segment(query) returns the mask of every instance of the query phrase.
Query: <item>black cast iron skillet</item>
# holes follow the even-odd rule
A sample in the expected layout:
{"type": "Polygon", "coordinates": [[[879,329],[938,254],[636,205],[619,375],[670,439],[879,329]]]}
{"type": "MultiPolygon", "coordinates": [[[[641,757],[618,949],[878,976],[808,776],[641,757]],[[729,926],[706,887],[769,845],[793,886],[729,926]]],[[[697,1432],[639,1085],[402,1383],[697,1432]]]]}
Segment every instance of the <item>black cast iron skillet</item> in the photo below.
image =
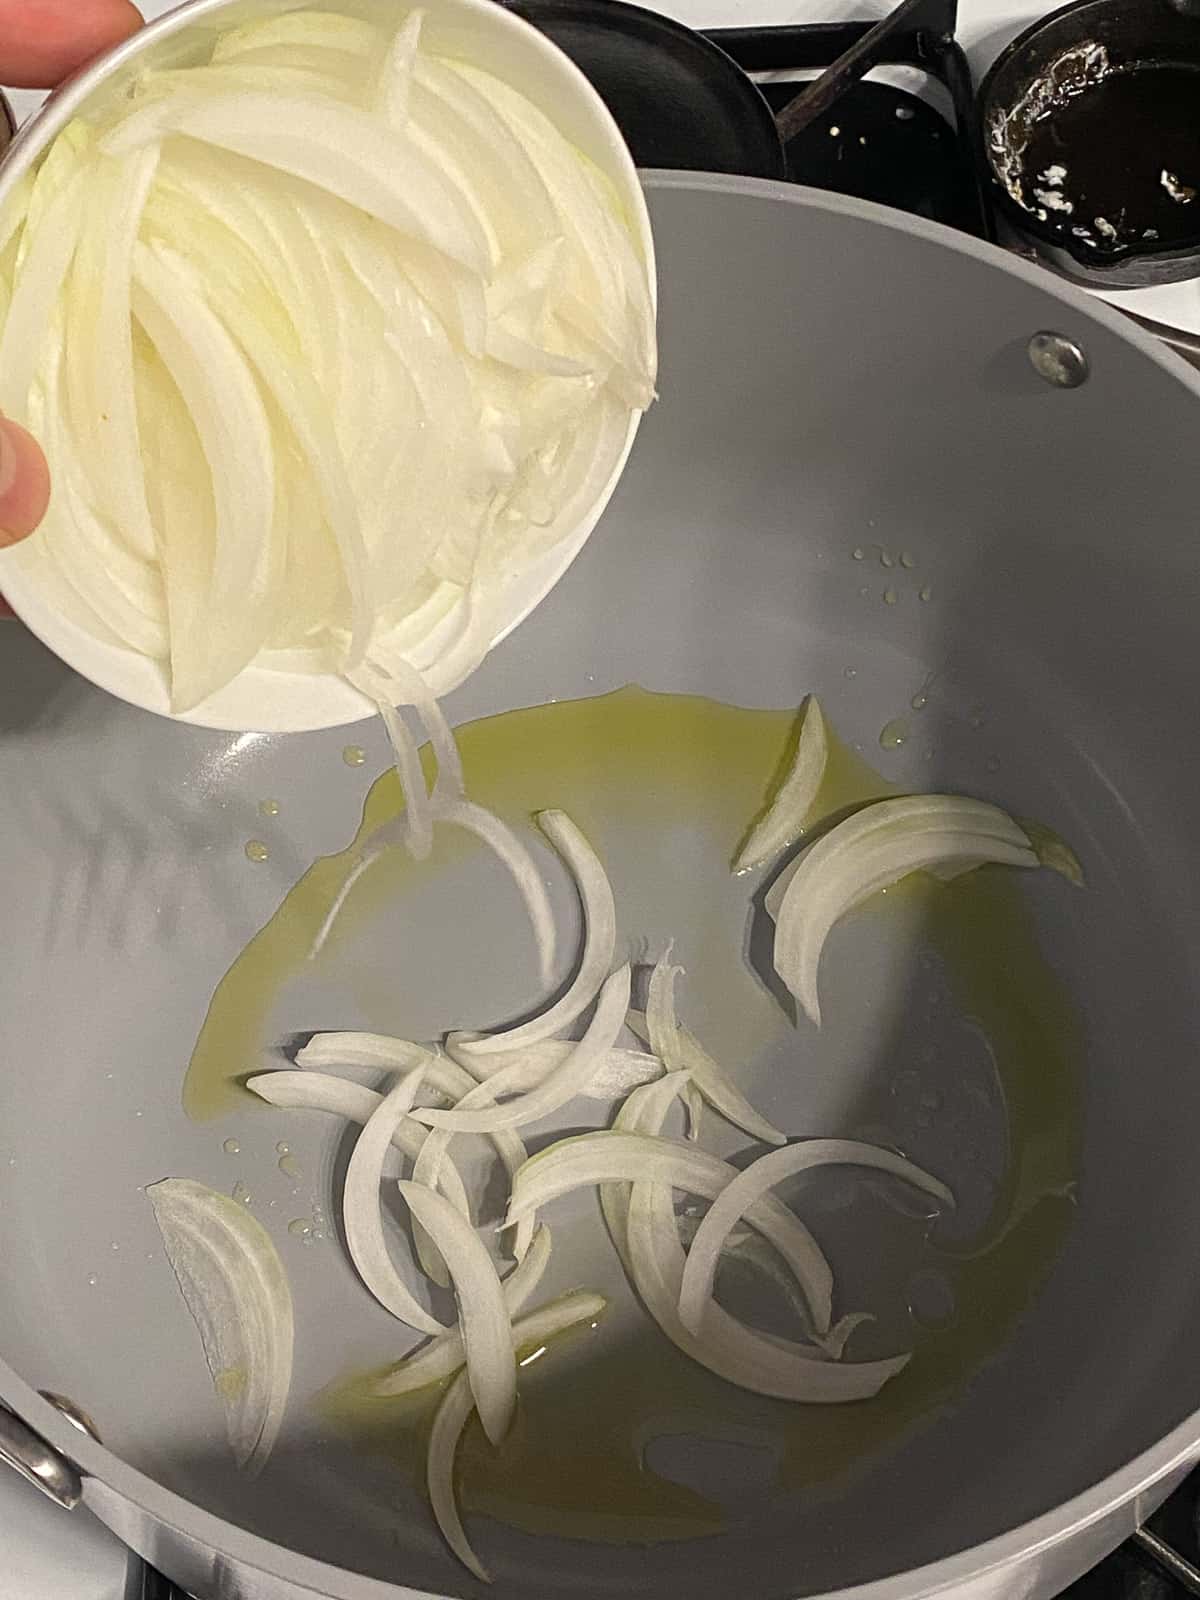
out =
{"type": "MultiPolygon", "coordinates": [[[[1005,119],[1025,120],[1021,109],[1033,86],[1072,77],[1063,67],[1085,46],[1100,45],[1126,81],[1134,73],[1151,74],[1164,67],[1195,75],[1195,119],[1200,133],[1200,0],[1078,0],[1025,29],[999,56],[979,87],[978,102],[982,156],[990,177],[993,202],[1009,224],[1058,270],[1089,285],[1113,288],[1148,287],[1200,276],[1200,195],[1179,212],[1179,226],[1168,240],[1141,237],[1113,242],[1097,236],[1091,218],[1048,211],[1041,216],[1017,203],[1001,179],[995,142],[1005,119]],[[1073,230],[1086,224],[1084,237],[1073,230]]],[[[1112,114],[1113,101],[1093,88],[1082,88],[1075,98],[1071,114],[1087,118],[1088,143],[1109,163],[1112,173],[1157,172],[1157,153],[1153,141],[1153,118],[1125,122],[1112,114]]],[[[1041,118],[1053,121],[1057,113],[1053,101],[1041,118]]]]}

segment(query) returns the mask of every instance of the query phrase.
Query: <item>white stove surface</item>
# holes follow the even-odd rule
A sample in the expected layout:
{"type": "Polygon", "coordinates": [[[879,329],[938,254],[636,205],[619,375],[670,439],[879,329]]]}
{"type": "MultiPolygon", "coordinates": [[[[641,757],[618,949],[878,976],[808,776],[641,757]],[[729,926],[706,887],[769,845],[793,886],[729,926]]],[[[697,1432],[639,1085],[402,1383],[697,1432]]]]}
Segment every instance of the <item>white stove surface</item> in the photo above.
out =
{"type": "MultiPolygon", "coordinates": [[[[0,1600],[123,1600],[126,1590],[127,1554],[115,1538],[84,1509],[65,1514],[0,1466],[0,1600]]],[[[878,18],[891,9],[883,0],[667,0],[652,7],[694,27],[776,24],[878,18]]],[[[959,35],[977,79],[1014,34],[1055,7],[1032,0],[960,0],[959,35]]],[[[1134,291],[1107,297],[1129,303],[1155,319],[1200,332],[1200,283],[1194,281],[1157,290],[1134,291]]],[[[43,98],[31,92],[9,91],[19,119],[29,114],[43,98]]],[[[173,9],[165,0],[150,0],[140,7],[149,19],[173,9]]]]}

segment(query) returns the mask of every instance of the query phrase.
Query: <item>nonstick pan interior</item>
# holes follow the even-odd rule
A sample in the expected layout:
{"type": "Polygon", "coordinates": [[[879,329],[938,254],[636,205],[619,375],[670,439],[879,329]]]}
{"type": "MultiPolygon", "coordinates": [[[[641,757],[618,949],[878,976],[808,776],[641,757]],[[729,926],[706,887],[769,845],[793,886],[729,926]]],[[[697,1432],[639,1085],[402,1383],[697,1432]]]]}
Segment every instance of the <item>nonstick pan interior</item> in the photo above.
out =
{"type": "MultiPolygon", "coordinates": [[[[665,1387],[657,1468],[696,1492],[733,1491],[729,1532],[638,1547],[471,1518],[503,1596],[806,1594],[899,1572],[1001,1533],[1112,1472],[1200,1405],[1200,1299],[1189,1264],[1200,1208],[1193,1178],[1200,892],[1194,821],[1200,802],[1194,707],[1198,391],[1141,337],[984,251],[887,214],[790,190],[678,181],[651,194],[663,282],[661,395],[611,513],[562,586],[447,707],[455,721],[636,685],[784,709],[815,688],[847,741],[899,786],[976,792],[1058,828],[1085,861],[1086,893],[1042,873],[1023,893],[1066,1010],[1029,988],[1030,1027],[1048,1023],[1063,1077],[1051,1091],[1078,1146],[1045,1261],[1028,1261],[1027,1294],[991,1309],[983,1283],[957,1314],[994,1316],[1002,1333],[955,1370],[934,1401],[876,1430],[858,1406],[837,1424],[860,1442],[849,1455],[815,1432],[804,1475],[785,1488],[736,1430],[701,1445],[705,1418],[678,1414],[665,1387]],[[1087,349],[1092,378],[1073,392],[1049,388],[1028,365],[1028,336],[1049,325],[1087,349]],[[899,718],[911,732],[885,750],[879,734],[899,718]]],[[[181,1082],[216,984],[316,856],[345,847],[387,754],[377,727],[296,737],[218,736],[156,720],[90,690],[11,626],[0,628],[0,868],[10,930],[0,974],[0,1353],[25,1379],[83,1405],[119,1456],[226,1519],[335,1565],[444,1594],[473,1592],[444,1554],[418,1490],[375,1450],[350,1446],[312,1400],[337,1375],[398,1354],[396,1327],[355,1282],[336,1237],[305,1243],[287,1223],[333,1205],[347,1145],[336,1125],[242,1107],[211,1122],[189,1122],[180,1109],[181,1082]],[[298,1303],[298,1361],[291,1417],[275,1460],[253,1485],[233,1473],[194,1329],[167,1269],[141,1187],[169,1174],[244,1189],[286,1256],[298,1303]],[[295,1155],[295,1173],[279,1171],[279,1140],[295,1155]]],[[[699,1028],[739,1057],[743,1083],[796,1132],[882,1130],[962,1181],[1006,1139],[1006,1109],[993,1094],[964,1110],[957,1091],[988,1065],[968,1022],[946,1010],[916,922],[860,920],[832,948],[826,1031],[795,1030],[749,972],[732,990],[705,976],[743,962],[743,893],[690,823],[689,796],[647,782],[622,871],[629,938],[689,940],[699,1028]]],[[[470,963],[469,1001],[485,1022],[534,998],[532,953],[514,940],[503,883],[465,864],[437,889],[363,921],[334,966],[295,975],[272,998],[265,1033],[359,1024],[432,1032],[464,1004],[452,952],[470,963]]],[[[597,1281],[615,1296],[604,1348],[665,1360],[621,1284],[589,1199],[555,1211],[559,1284],[597,1281]]],[[[877,1252],[888,1208],[869,1199],[813,1217],[853,1255],[877,1252]]],[[[229,1052],[252,1071],[262,1043],[251,1026],[229,1052]]],[[[598,784],[624,754],[597,751],[598,784]]]]}

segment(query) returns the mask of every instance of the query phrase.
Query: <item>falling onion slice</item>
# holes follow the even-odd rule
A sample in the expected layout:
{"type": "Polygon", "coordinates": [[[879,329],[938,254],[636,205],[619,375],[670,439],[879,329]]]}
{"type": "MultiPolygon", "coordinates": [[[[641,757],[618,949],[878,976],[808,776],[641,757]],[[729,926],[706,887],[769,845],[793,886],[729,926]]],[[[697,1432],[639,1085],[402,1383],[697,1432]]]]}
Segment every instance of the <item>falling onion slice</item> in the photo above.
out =
{"type": "Polygon", "coordinates": [[[553,1037],[574,1022],[594,999],[611,969],[616,940],[616,915],[612,888],[600,860],[573,821],[563,811],[549,810],[538,813],[538,824],[565,860],[575,879],[583,909],[586,930],[582,955],[575,977],[560,999],[539,1015],[511,1029],[460,1043],[461,1054],[466,1058],[494,1054],[553,1037]]]}
{"type": "MultiPolygon", "coordinates": [[[[437,1336],[416,1352],[406,1357],[372,1385],[371,1392],[381,1398],[415,1391],[452,1376],[466,1360],[463,1333],[457,1328],[437,1336]]],[[[550,1259],[552,1244],[550,1230],[543,1225],[538,1227],[528,1252],[502,1281],[503,1300],[511,1318],[521,1311],[540,1283],[550,1259]]]]}
{"type": "Polygon", "coordinates": [[[1026,835],[1006,813],[988,803],[957,796],[929,795],[874,802],[836,826],[805,853],[792,873],[777,908],[774,959],[775,968],[808,1017],[820,1025],[817,977],[821,952],[828,933],[845,912],[915,871],[984,861],[1020,867],[1036,867],[1039,863],[1026,835]]]}
{"type": "Polygon", "coordinates": [[[446,1327],[415,1299],[394,1264],[385,1236],[381,1190],[385,1157],[399,1123],[408,1115],[424,1075],[424,1066],[417,1066],[396,1084],[369,1119],[357,1140],[348,1165],[343,1193],[343,1221],[348,1251],[362,1280],[381,1305],[401,1321],[428,1334],[441,1334],[446,1327]]]}
{"type": "MultiPolygon", "coordinates": [[[[427,1459],[427,1485],[434,1516],[450,1548],[469,1570],[483,1582],[491,1582],[490,1575],[473,1551],[462,1526],[454,1490],[454,1464],[460,1437],[475,1407],[466,1371],[454,1379],[439,1405],[431,1430],[427,1459]]],[[[584,1322],[594,1322],[607,1304],[601,1296],[581,1291],[567,1295],[515,1323],[512,1331],[516,1348],[541,1346],[565,1331],[584,1322]]]]}
{"type": "MultiPolygon", "coordinates": [[[[563,1139],[529,1159],[515,1177],[507,1219],[509,1223],[578,1188],[623,1182],[659,1184],[713,1200],[737,1174],[737,1169],[708,1152],[676,1140],[611,1130],[603,1130],[563,1139]]],[[[767,1195],[746,1212],[746,1221],[770,1240],[790,1266],[809,1299],[819,1331],[827,1331],[830,1320],[828,1305],[830,1279],[828,1263],[809,1231],[790,1210],[767,1195]]]]}
{"type": "Polygon", "coordinates": [[[291,1382],[294,1333],[292,1299],[281,1260],[268,1234],[243,1205],[190,1179],[167,1179],[146,1188],[168,1259],[201,1336],[205,1357],[224,1405],[228,1437],[238,1465],[250,1473],[259,1472],[268,1459],[282,1426],[291,1382]]]}
{"type": "Polygon", "coordinates": [[[412,1214],[430,1236],[447,1265],[455,1293],[470,1385],[485,1433],[493,1444],[499,1445],[509,1429],[516,1407],[516,1363],[511,1320],[498,1272],[482,1238],[439,1193],[419,1184],[401,1179],[399,1189],[412,1214]]]}
{"type": "Polygon", "coordinates": [[[624,1024],[630,996],[631,969],[627,962],[604,982],[593,1018],[580,1041],[570,1050],[556,1070],[534,1088],[497,1107],[494,1100],[511,1086],[500,1072],[476,1087],[453,1109],[421,1108],[413,1115],[428,1126],[463,1133],[489,1133],[518,1128],[549,1115],[582,1093],[608,1054],[624,1024]]]}
{"type": "Polygon", "coordinates": [[[954,1207],[952,1192],[938,1180],[894,1152],[857,1141],[834,1139],[811,1139],[770,1152],[742,1171],[716,1198],[696,1232],[682,1278],[679,1305],[680,1320],[693,1335],[699,1335],[712,1298],[714,1276],[722,1250],[747,1209],[785,1179],[823,1165],[850,1164],[896,1175],[938,1200],[943,1206],[954,1207]]]}
{"type": "Polygon", "coordinates": [[[802,720],[796,752],[791,766],[768,810],[753,828],[733,863],[734,872],[742,872],[765,864],[801,836],[823,780],[827,760],[828,744],[825,720],[816,697],[810,694],[802,706],[802,720]]]}

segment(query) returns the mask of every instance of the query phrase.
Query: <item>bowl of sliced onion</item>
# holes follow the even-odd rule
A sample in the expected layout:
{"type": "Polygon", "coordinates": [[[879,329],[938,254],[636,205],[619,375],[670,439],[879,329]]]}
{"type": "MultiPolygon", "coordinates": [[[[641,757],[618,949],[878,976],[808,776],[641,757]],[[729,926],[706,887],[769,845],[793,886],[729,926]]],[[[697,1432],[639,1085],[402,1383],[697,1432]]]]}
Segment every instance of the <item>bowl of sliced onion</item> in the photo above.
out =
{"type": "Polygon", "coordinates": [[[146,709],[212,727],[285,731],[339,725],[412,697],[414,683],[446,694],[545,597],[587,539],[614,489],[654,389],[656,284],[650,223],[631,157],[605,104],[571,62],[535,29],[490,0],[434,0],[410,12],[356,0],[192,0],[92,65],[23,129],[0,168],[0,409],[35,432],[52,464],[52,506],[38,534],[0,554],[0,591],[54,652],[98,685],[146,709]]]}

